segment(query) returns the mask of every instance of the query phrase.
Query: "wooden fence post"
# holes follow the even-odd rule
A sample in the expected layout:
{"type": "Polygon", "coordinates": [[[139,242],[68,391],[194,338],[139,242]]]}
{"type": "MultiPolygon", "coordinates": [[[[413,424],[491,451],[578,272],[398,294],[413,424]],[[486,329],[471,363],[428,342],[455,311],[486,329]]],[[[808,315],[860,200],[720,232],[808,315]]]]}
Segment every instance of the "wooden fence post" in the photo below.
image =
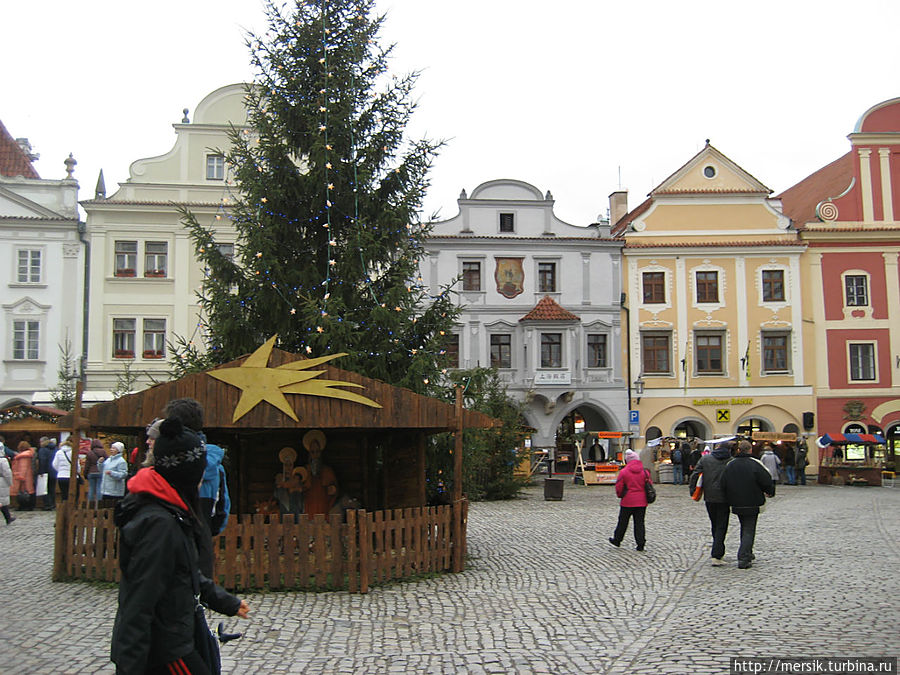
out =
{"type": "Polygon", "coordinates": [[[371,540],[369,525],[369,514],[364,510],[357,510],[358,531],[359,583],[359,592],[363,594],[367,593],[369,589],[370,571],[369,569],[370,557],[369,553],[371,540]]]}
{"type": "MultiPolygon", "coordinates": [[[[57,506],[54,548],[54,562],[52,576],[53,581],[60,581],[67,578],[71,543],[70,528],[72,523],[78,489],[77,480],[77,473],[80,448],[83,383],[80,379],[76,384],[74,408],[72,413],[73,419],[71,436],[73,445],[70,457],[70,473],[67,500],[62,504],[57,506]]],[[[56,485],[51,488],[56,490],[56,485]]]]}

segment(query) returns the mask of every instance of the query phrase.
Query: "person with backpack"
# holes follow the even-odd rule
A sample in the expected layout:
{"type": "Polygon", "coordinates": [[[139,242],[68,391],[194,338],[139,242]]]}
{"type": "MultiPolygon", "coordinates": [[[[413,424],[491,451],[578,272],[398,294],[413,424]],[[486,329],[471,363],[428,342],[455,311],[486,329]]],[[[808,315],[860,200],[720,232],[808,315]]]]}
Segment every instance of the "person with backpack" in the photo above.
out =
{"type": "Polygon", "coordinates": [[[731,452],[728,444],[722,443],[716,445],[714,450],[700,458],[689,479],[689,493],[692,495],[702,474],[702,490],[706,508],[710,522],[713,540],[711,552],[712,566],[722,566],[725,552],[725,542],[729,520],[729,507],[721,483],[722,476],[726,466],[731,459],[731,452]]]}
{"type": "Polygon", "coordinates": [[[625,467],[619,471],[615,486],[616,495],[620,500],[620,506],[617,525],[613,535],[608,540],[614,547],[619,547],[627,531],[629,520],[633,518],[634,522],[634,535],[637,551],[644,551],[646,542],[645,523],[645,516],[648,503],[645,484],[653,485],[649,472],[645,468],[637,453],[628,449],[625,453],[625,467]]]}
{"type": "Polygon", "coordinates": [[[672,451],[670,457],[673,469],[673,484],[680,485],[684,483],[683,462],[683,456],[682,443],[678,441],[672,451]]]}

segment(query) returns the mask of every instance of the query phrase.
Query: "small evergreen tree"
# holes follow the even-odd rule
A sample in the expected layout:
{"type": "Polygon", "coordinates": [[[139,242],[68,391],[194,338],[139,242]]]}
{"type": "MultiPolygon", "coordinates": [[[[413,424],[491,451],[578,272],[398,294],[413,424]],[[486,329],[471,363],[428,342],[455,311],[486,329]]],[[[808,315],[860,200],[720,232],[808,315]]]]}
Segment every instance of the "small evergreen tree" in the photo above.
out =
{"type": "MultiPolygon", "coordinates": [[[[456,386],[464,387],[463,400],[465,408],[479,411],[502,421],[502,425],[492,429],[470,429],[463,432],[463,493],[471,500],[513,499],[529,480],[528,476],[516,477],[516,468],[529,457],[523,442],[526,433],[520,404],[509,396],[495,369],[476,368],[467,370],[452,371],[446,379],[447,385],[443,396],[449,402],[455,400],[456,386]]],[[[440,501],[440,493],[450,493],[454,479],[452,449],[456,443],[451,433],[434,438],[429,447],[427,486],[430,501],[440,501]]]]}
{"type": "Polygon", "coordinates": [[[188,369],[227,361],[252,351],[277,332],[280,348],[316,357],[343,351],[349,353],[334,365],[423,393],[434,392],[448,336],[458,312],[448,287],[430,290],[418,276],[418,265],[429,228],[417,216],[428,184],[427,175],[439,144],[427,140],[407,141],[404,130],[416,106],[411,97],[416,76],[387,77],[387,60],[392,47],[379,47],[378,34],[385,17],[374,15],[374,0],[332,0],[326,3],[266,3],[267,33],[248,37],[256,77],[246,96],[249,129],[232,128],[227,162],[233,171],[239,194],[229,216],[239,236],[233,260],[219,252],[214,232],[185,210],[183,214],[199,258],[208,270],[199,299],[207,325],[208,357],[200,357],[191,345],[179,345],[176,352],[188,369]]]}
{"type": "Polygon", "coordinates": [[[132,361],[127,360],[123,362],[123,368],[121,373],[117,374],[116,385],[112,392],[114,398],[118,398],[133,393],[135,385],[137,381],[137,375],[131,371],[132,361]]]}
{"type": "Polygon", "coordinates": [[[79,377],[76,365],[76,359],[72,354],[71,342],[66,333],[64,344],[58,345],[60,352],[60,360],[58,370],[58,378],[57,387],[51,391],[51,400],[56,408],[67,411],[73,410],[75,405],[76,387],[79,377]]]}

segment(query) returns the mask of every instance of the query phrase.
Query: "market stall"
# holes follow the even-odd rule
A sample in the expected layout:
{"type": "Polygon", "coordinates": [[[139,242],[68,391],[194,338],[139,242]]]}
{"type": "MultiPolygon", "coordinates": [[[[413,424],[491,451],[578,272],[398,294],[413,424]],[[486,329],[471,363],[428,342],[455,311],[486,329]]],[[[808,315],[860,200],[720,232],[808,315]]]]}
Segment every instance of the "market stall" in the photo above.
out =
{"type": "Polygon", "coordinates": [[[884,467],[884,452],[885,440],[883,436],[877,434],[834,433],[823,435],[817,439],[819,458],[818,483],[832,485],[862,485],[881,486],[884,467]]]}
{"type": "Polygon", "coordinates": [[[604,431],[590,432],[589,438],[579,442],[577,456],[579,464],[576,475],[580,474],[585,485],[615,484],[619,470],[623,467],[622,458],[626,449],[625,444],[631,432],[604,431]],[[607,445],[600,445],[601,440],[607,441],[607,445]]]}

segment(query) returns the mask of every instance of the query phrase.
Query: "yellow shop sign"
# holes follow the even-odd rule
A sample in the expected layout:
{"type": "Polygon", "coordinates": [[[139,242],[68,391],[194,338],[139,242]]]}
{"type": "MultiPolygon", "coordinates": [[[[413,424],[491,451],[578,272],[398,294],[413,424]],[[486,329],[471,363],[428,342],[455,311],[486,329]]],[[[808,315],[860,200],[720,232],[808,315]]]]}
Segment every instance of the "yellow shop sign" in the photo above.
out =
{"type": "Polygon", "coordinates": [[[692,405],[697,406],[723,406],[746,405],[753,405],[753,398],[741,398],[719,399],[706,398],[704,399],[693,399],[692,405]]]}

